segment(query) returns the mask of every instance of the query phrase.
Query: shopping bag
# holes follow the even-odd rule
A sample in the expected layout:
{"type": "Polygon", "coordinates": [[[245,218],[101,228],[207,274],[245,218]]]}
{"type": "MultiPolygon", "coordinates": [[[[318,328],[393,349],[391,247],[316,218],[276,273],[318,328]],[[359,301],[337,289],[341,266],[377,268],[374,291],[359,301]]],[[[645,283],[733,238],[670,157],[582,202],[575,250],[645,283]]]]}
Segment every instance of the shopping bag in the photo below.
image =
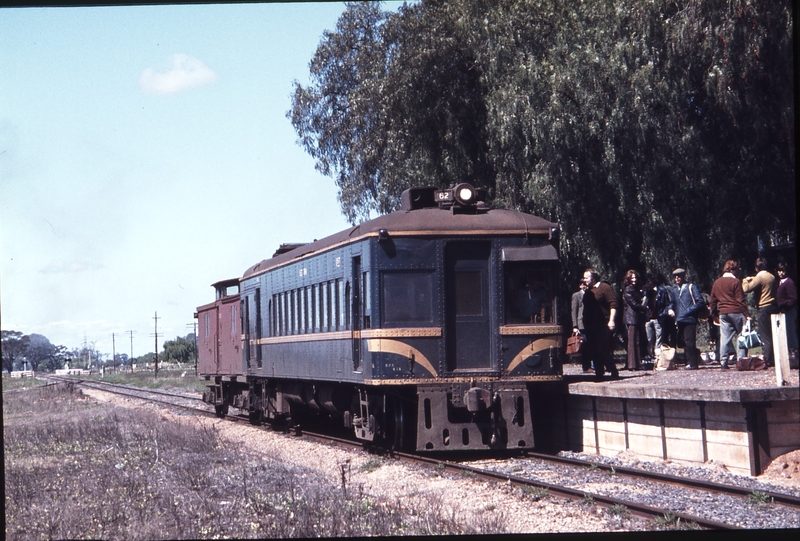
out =
{"type": "Polygon", "coordinates": [[[656,356],[657,360],[655,369],[660,371],[674,369],[675,367],[673,362],[675,354],[675,349],[667,344],[661,344],[660,348],[656,348],[656,356]]]}
{"type": "Polygon", "coordinates": [[[750,349],[761,346],[761,341],[756,331],[751,330],[751,321],[748,319],[737,341],[737,345],[738,349],[750,349]]]}

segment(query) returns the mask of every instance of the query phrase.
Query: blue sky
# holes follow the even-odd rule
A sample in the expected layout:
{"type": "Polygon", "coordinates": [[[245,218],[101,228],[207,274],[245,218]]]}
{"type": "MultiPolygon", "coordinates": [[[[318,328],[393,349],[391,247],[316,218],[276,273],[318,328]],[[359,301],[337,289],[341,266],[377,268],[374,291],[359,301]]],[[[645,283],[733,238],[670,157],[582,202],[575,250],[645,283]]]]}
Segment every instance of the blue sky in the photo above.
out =
{"type": "Polygon", "coordinates": [[[333,30],[344,4],[312,3],[0,9],[0,314],[3,329],[46,335],[56,346],[79,347],[85,339],[110,355],[113,332],[117,336],[117,352],[130,353],[129,330],[134,330],[134,356],[153,350],[154,314],[158,311],[159,342],[189,333],[195,308],[214,299],[211,282],[240,276],[247,267],[270,256],[280,243],[311,241],[348,227],[339,210],[334,181],[314,170],[314,161],[299,146],[287,115],[293,81],[308,82],[308,65],[325,30],[333,30]]]}

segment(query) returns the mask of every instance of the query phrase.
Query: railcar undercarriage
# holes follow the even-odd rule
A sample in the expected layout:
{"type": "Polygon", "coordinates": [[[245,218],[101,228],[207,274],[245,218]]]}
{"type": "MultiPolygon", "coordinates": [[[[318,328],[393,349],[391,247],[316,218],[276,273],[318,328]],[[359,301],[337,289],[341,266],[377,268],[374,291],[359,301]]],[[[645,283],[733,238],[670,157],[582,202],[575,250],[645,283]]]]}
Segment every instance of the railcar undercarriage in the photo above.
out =
{"type": "Polygon", "coordinates": [[[218,415],[225,416],[230,406],[246,412],[253,423],[268,422],[292,426],[313,420],[352,431],[356,438],[395,450],[439,451],[534,448],[534,441],[528,388],[525,382],[494,382],[477,385],[468,383],[443,383],[411,386],[368,386],[330,382],[309,382],[289,380],[274,380],[250,377],[246,381],[218,378],[203,393],[204,402],[214,405],[218,415]]]}

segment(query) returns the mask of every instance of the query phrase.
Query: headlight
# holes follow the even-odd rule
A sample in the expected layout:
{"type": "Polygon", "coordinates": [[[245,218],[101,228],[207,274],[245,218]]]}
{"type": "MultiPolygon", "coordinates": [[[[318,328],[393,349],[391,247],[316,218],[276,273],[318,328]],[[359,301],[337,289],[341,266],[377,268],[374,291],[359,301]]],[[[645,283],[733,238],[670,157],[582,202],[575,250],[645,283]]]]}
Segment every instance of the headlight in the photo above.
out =
{"type": "Polygon", "coordinates": [[[462,204],[465,205],[473,204],[475,199],[475,189],[471,185],[466,183],[462,183],[455,187],[455,196],[457,201],[462,204]]]}

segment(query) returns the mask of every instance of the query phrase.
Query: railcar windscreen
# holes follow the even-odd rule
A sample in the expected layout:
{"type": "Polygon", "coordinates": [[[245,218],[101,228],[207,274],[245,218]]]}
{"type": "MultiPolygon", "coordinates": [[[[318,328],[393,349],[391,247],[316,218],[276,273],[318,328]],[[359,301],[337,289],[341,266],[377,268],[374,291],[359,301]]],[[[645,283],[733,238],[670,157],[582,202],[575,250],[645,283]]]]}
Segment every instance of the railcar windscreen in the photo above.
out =
{"type": "Polygon", "coordinates": [[[529,324],[533,323],[550,324],[556,324],[557,313],[555,295],[555,280],[557,268],[557,263],[548,261],[525,261],[517,262],[505,261],[504,266],[505,300],[505,314],[506,324],[529,324]]]}
{"type": "Polygon", "coordinates": [[[433,307],[435,274],[431,271],[403,271],[401,272],[385,272],[381,273],[383,298],[382,307],[383,322],[384,326],[399,326],[429,324],[433,322],[433,307]]]}

